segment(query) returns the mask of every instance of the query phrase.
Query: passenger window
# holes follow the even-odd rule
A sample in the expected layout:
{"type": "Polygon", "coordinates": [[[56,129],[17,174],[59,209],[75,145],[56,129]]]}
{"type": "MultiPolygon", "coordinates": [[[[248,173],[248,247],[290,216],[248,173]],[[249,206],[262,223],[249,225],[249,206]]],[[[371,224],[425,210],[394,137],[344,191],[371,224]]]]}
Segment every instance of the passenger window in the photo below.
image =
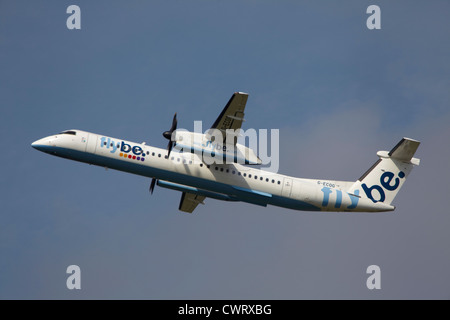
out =
{"type": "Polygon", "coordinates": [[[251,176],[253,175],[249,174],[249,178],[253,177],[251,176]]]}
{"type": "Polygon", "coordinates": [[[270,179],[266,178],[266,182],[269,182],[269,180],[270,179]]]}
{"type": "Polygon", "coordinates": [[[161,157],[161,154],[158,154],[158,157],[161,157]]]}
{"type": "Polygon", "coordinates": [[[280,181],[278,181],[278,184],[280,184],[280,181]]]}
{"type": "Polygon", "coordinates": [[[258,179],[259,178],[255,175],[254,177],[256,181],[258,179]]]}
{"type": "Polygon", "coordinates": [[[232,174],[235,174],[235,170],[234,171],[233,169],[232,174]]]}
{"type": "Polygon", "coordinates": [[[271,182],[274,183],[275,183],[275,180],[273,178],[271,182]]]}
{"type": "Polygon", "coordinates": [[[220,170],[222,173],[224,169],[222,168],[220,168],[220,170]]]}
{"type": "Polygon", "coordinates": [[[243,176],[246,177],[246,173],[244,173],[243,176]]]}
{"type": "Polygon", "coordinates": [[[203,167],[203,163],[200,163],[200,167],[203,167]]]}

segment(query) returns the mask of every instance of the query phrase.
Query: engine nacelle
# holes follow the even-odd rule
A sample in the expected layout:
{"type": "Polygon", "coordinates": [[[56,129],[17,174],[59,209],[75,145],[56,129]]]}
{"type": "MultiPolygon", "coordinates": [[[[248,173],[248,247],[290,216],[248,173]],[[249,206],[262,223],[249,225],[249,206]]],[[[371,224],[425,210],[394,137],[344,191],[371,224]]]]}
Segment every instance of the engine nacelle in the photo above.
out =
{"type": "Polygon", "coordinates": [[[211,164],[214,163],[220,164],[229,163],[235,163],[255,165],[263,163],[262,162],[252,149],[238,143],[224,143],[222,139],[216,139],[216,136],[212,135],[208,135],[181,130],[175,130],[172,135],[172,139],[175,143],[174,149],[183,152],[195,153],[202,157],[203,160],[206,156],[208,159],[207,163],[211,164]]]}

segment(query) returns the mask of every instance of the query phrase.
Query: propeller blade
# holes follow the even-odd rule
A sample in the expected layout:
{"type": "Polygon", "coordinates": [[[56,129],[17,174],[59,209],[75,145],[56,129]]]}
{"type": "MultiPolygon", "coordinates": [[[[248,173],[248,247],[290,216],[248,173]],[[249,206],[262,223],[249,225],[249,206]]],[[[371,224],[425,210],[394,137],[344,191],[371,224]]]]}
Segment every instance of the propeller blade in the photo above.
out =
{"type": "Polygon", "coordinates": [[[167,147],[168,153],[168,155],[169,157],[173,146],[173,142],[171,141],[170,140],[167,147]]]}
{"type": "Polygon", "coordinates": [[[172,138],[172,133],[176,130],[177,126],[177,113],[175,113],[172,123],[171,129],[163,132],[163,135],[166,139],[171,140],[172,138]]]}
{"type": "Polygon", "coordinates": [[[174,116],[172,123],[172,126],[170,130],[172,132],[176,130],[177,126],[177,113],[175,113],[174,116]]]}
{"type": "Polygon", "coordinates": [[[177,113],[175,113],[173,119],[171,129],[167,131],[164,131],[162,135],[167,139],[169,140],[169,142],[167,148],[168,152],[168,156],[170,156],[171,151],[174,145],[174,143],[172,140],[172,135],[175,130],[176,130],[177,126],[177,113]]]}
{"type": "Polygon", "coordinates": [[[154,188],[155,186],[156,180],[157,179],[153,178],[150,185],[149,191],[152,195],[153,193],[154,188]]]}

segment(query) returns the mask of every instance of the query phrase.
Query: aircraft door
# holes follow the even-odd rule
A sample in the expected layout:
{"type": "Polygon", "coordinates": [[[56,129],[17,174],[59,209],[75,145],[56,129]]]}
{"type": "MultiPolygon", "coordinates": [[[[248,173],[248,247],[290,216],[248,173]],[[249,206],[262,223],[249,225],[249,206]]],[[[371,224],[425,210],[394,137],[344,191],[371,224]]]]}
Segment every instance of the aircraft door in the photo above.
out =
{"type": "Polygon", "coordinates": [[[95,153],[96,149],[97,142],[98,136],[95,134],[90,134],[89,132],[88,137],[88,139],[86,147],[86,152],[93,153],[95,153]]]}
{"type": "Polygon", "coordinates": [[[291,197],[296,199],[300,199],[301,193],[301,184],[298,180],[294,179],[293,182],[291,192],[291,197]]]}
{"type": "Polygon", "coordinates": [[[282,196],[285,197],[290,197],[291,193],[292,185],[292,179],[290,178],[284,178],[282,189],[282,196]]]}

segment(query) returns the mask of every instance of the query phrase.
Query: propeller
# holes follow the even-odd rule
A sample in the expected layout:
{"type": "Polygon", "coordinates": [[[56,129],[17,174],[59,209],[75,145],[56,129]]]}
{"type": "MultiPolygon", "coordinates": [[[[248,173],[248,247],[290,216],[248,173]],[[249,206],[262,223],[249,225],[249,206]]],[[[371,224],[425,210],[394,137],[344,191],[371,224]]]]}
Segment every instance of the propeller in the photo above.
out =
{"type": "MultiPolygon", "coordinates": [[[[164,131],[162,135],[165,136],[163,137],[169,140],[169,142],[167,148],[168,152],[168,156],[170,156],[170,153],[174,145],[176,145],[177,144],[173,141],[172,140],[172,135],[175,130],[176,130],[177,126],[177,113],[175,113],[172,121],[172,125],[169,131],[164,131]]],[[[154,188],[157,180],[154,178],[153,178],[150,185],[149,190],[150,193],[153,194],[154,188]]]]}
{"type": "MultiPolygon", "coordinates": [[[[171,128],[167,131],[164,131],[162,135],[165,136],[163,137],[169,140],[169,142],[167,148],[168,152],[168,156],[170,156],[170,153],[175,143],[176,142],[172,141],[172,133],[176,130],[177,126],[177,113],[175,113],[173,119],[171,128]]],[[[154,188],[157,180],[154,178],[153,178],[150,185],[149,190],[150,193],[153,194],[154,188]]]]}
{"type": "Polygon", "coordinates": [[[176,142],[172,141],[172,133],[176,130],[177,126],[177,113],[175,113],[170,130],[163,132],[163,136],[167,139],[169,140],[169,142],[167,148],[168,152],[168,156],[170,156],[170,153],[175,143],[176,142]]]}
{"type": "Polygon", "coordinates": [[[156,180],[157,179],[153,178],[150,185],[149,191],[152,195],[153,193],[154,188],[155,186],[156,180]]]}

